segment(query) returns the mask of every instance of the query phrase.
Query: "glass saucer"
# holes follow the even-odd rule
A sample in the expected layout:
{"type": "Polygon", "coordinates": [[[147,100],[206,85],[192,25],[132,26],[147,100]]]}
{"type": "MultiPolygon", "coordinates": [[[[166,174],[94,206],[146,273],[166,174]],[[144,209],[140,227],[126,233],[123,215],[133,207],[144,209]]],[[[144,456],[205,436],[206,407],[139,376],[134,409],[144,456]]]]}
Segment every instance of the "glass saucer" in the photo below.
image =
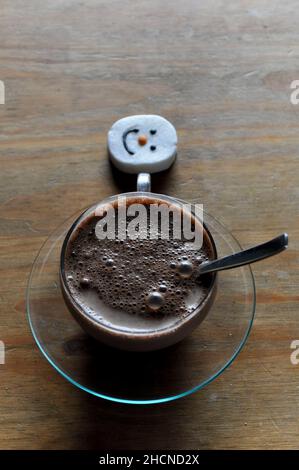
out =
{"type": "MultiPolygon", "coordinates": [[[[80,211],[56,229],[45,242],[36,258],[30,276],[27,291],[27,313],[32,333],[41,351],[49,362],[62,376],[81,389],[93,395],[112,401],[133,404],[151,404],[165,402],[181,398],[202,388],[220,375],[235,359],[245,343],[250,331],[254,316],[256,299],[254,279],[250,266],[224,271],[218,273],[218,288],[214,303],[206,318],[192,334],[180,343],[163,350],[139,353],[116,350],[97,342],[85,333],[71,315],[64,302],[61,291],[59,277],[60,252],[65,237],[70,227],[83,211],[80,211]]],[[[213,236],[219,257],[239,251],[241,247],[237,241],[225,227],[205,212],[204,221],[213,236]]]]}

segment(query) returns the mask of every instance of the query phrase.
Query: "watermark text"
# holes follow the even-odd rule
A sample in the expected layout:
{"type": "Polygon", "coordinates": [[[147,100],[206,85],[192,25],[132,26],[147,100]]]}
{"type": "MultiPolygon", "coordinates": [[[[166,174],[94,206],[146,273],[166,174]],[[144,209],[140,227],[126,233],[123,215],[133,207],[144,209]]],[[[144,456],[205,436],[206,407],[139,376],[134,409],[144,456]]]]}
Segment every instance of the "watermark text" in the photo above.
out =
{"type": "Polygon", "coordinates": [[[0,105],[4,105],[5,103],[5,86],[3,81],[1,79],[0,82],[0,105]]]}
{"type": "Polygon", "coordinates": [[[5,364],[5,347],[4,342],[0,340],[0,365],[3,364],[1,365],[5,364]]]}
{"type": "Polygon", "coordinates": [[[290,87],[290,88],[294,90],[291,94],[290,96],[290,100],[291,104],[296,105],[298,105],[299,103],[299,80],[295,80],[291,82],[290,87]]]}
{"type": "Polygon", "coordinates": [[[175,203],[153,202],[147,202],[143,203],[131,201],[124,196],[119,196],[117,200],[117,204],[101,204],[96,208],[95,215],[101,218],[96,224],[95,231],[96,237],[100,240],[108,239],[111,240],[117,239],[123,241],[127,239],[134,240],[143,240],[147,239],[154,240],[180,240],[185,242],[187,248],[199,250],[202,246],[203,238],[203,204],[197,204],[192,205],[185,203],[180,205],[175,203]]]}
{"type": "Polygon", "coordinates": [[[290,361],[292,365],[298,365],[299,363],[299,340],[293,340],[291,343],[290,348],[294,350],[291,354],[290,357],[290,361]]]}

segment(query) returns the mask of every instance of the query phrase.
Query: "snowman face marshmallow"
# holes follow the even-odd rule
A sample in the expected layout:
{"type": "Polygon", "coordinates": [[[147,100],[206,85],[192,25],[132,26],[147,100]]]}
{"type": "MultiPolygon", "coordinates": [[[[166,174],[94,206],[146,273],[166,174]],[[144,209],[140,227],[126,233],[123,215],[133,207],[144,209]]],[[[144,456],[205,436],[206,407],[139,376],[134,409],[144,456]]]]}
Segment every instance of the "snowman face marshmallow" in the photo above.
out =
{"type": "Polygon", "coordinates": [[[177,135],[174,127],[170,122],[158,115],[137,115],[123,118],[114,123],[108,134],[108,148],[111,160],[116,167],[123,172],[136,174],[142,172],[153,173],[165,170],[170,167],[174,160],[176,155],[177,143],[177,135]]]}

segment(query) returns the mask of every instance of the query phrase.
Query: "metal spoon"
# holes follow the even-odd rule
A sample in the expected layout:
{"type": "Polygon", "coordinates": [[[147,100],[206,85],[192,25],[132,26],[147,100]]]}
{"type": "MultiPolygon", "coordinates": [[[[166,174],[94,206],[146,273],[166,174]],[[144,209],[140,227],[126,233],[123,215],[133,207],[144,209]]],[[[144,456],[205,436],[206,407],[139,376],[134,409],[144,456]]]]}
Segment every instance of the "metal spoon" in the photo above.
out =
{"type": "Polygon", "coordinates": [[[199,275],[210,272],[229,269],[241,266],[255,262],[261,260],[279,253],[284,250],[288,247],[288,234],[284,233],[269,241],[240,252],[232,254],[217,260],[205,262],[201,264],[198,268],[198,273],[199,275]]]}

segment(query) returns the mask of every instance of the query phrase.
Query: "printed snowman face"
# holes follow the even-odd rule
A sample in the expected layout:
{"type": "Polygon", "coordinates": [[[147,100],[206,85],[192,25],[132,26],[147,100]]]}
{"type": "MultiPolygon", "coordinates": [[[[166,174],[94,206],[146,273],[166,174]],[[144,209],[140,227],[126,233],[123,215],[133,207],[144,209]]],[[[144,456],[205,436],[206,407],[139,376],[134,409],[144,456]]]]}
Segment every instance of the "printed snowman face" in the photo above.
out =
{"type": "Polygon", "coordinates": [[[158,172],[169,168],[175,159],[177,144],[177,136],[175,128],[170,122],[158,115],[137,115],[123,118],[114,123],[108,134],[108,148],[111,160],[118,169],[124,172],[136,174],[141,172],[152,173],[158,172]]]}

